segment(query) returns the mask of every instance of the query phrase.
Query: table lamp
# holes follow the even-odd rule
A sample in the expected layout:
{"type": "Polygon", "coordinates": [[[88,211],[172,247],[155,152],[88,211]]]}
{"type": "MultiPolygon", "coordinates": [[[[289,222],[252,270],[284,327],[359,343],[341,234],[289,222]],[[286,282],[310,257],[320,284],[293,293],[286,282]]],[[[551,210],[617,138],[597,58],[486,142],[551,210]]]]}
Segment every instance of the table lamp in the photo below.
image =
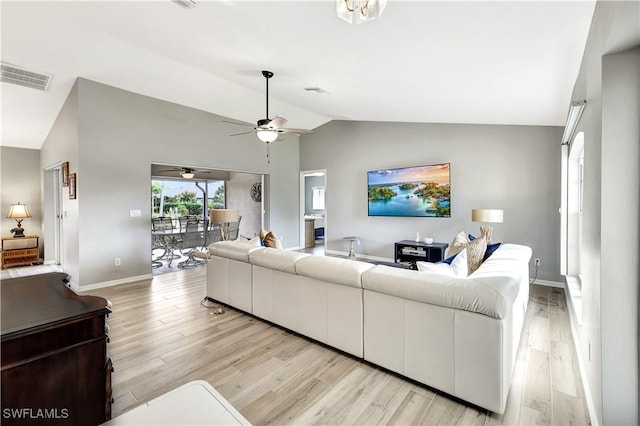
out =
{"type": "Polygon", "coordinates": [[[238,209],[210,209],[210,219],[211,223],[220,223],[220,229],[221,239],[224,241],[228,240],[229,234],[229,223],[234,222],[238,222],[238,209]]]}
{"type": "MultiPolygon", "coordinates": [[[[472,222],[497,223],[503,223],[503,209],[472,209],[472,222]]],[[[488,244],[491,241],[492,227],[488,226],[481,226],[481,231],[484,230],[486,231],[484,232],[487,236],[487,240],[488,244]]]]}
{"type": "Polygon", "coordinates": [[[20,226],[23,219],[32,217],[26,205],[18,203],[11,205],[9,212],[6,217],[16,219],[17,223],[16,227],[10,230],[13,234],[14,238],[24,237],[24,229],[20,226]]]}

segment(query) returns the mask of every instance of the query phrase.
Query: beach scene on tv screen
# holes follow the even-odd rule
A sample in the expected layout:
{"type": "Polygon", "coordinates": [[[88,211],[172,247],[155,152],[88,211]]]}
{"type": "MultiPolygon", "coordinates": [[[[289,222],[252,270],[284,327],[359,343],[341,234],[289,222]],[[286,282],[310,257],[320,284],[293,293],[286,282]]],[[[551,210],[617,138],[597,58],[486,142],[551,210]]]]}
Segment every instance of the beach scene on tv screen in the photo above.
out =
{"type": "Polygon", "coordinates": [[[368,172],[368,208],[369,216],[399,216],[422,217],[450,217],[450,163],[442,164],[371,171],[368,172]]]}

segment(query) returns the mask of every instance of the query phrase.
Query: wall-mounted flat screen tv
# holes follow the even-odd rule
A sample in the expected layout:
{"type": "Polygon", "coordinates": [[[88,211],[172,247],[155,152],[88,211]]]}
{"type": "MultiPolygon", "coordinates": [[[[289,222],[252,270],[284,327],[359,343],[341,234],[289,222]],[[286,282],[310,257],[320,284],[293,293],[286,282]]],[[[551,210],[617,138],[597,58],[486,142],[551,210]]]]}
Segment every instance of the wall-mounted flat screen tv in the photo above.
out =
{"type": "Polygon", "coordinates": [[[450,199],[450,163],[368,171],[368,216],[430,217],[450,217],[451,204],[450,199]]]}

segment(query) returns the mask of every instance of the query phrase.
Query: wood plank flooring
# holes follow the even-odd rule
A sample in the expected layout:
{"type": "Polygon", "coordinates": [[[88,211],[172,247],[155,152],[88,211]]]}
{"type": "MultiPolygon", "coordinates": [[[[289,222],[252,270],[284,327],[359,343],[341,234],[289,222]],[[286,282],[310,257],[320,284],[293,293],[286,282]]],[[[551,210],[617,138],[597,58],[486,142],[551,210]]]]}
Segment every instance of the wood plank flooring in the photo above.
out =
{"type": "Polygon", "coordinates": [[[200,303],[205,295],[205,268],[198,268],[156,276],[149,281],[123,285],[91,292],[112,301],[113,311],[108,320],[111,339],[108,351],[114,362],[113,387],[115,416],[192,380],[204,379],[213,386],[254,425],[315,424],[331,425],[414,424],[514,425],[523,424],[589,424],[570,328],[563,290],[533,285],[532,294],[506,412],[503,416],[491,413],[347,355],[341,353],[231,308],[226,308],[224,314],[216,315],[200,303]]]}

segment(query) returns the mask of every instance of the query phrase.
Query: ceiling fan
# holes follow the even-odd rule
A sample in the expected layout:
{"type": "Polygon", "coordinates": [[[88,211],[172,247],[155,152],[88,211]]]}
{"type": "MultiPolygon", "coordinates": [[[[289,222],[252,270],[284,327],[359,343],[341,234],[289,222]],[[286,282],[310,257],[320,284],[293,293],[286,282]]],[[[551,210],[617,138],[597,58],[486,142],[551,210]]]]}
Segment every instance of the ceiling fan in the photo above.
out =
{"type": "Polygon", "coordinates": [[[161,170],[158,170],[158,172],[171,172],[173,171],[180,172],[181,177],[185,179],[193,179],[196,173],[209,173],[212,171],[205,169],[200,169],[185,167],[176,167],[174,168],[165,169],[161,170]]]}
{"type": "Polygon", "coordinates": [[[288,121],[285,118],[277,116],[271,120],[269,117],[269,79],[273,77],[274,73],[270,71],[263,70],[261,74],[265,77],[266,83],[266,118],[258,120],[256,126],[235,122],[223,120],[223,122],[253,128],[253,130],[230,135],[231,136],[235,136],[252,133],[255,133],[259,139],[267,144],[275,141],[280,134],[295,134],[299,135],[313,133],[311,130],[286,128],[281,127],[288,121]]]}

